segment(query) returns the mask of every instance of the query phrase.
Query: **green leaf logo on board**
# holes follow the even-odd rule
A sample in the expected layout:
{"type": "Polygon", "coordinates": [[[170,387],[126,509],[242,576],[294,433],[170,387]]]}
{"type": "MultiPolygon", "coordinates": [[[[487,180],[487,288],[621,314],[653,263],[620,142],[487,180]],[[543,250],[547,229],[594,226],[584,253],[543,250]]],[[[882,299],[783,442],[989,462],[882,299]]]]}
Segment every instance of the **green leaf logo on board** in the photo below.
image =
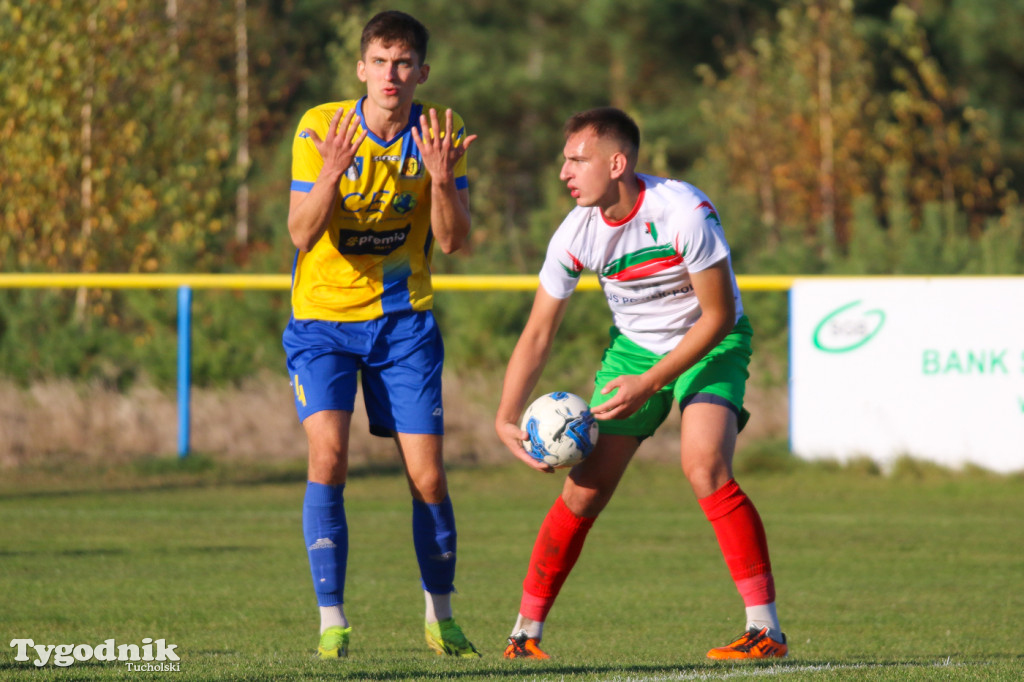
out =
{"type": "Polygon", "coordinates": [[[886,317],[884,311],[876,309],[859,311],[855,310],[863,301],[855,300],[840,307],[825,316],[814,330],[813,343],[816,348],[824,352],[835,353],[849,352],[861,347],[877,335],[885,323],[886,317]]]}

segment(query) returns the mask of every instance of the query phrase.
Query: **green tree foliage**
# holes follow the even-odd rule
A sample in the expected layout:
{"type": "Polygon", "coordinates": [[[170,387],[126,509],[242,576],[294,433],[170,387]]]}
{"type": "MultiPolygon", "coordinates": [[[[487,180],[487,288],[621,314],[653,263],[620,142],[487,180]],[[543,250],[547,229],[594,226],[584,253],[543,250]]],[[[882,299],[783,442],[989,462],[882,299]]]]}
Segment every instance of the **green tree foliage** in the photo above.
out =
{"type": "MultiPolygon", "coordinates": [[[[390,7],[415,13],[432,29],[430,78],[419,94],[457,108],[480,139],[469,154],[474,246],[468,254],[435,258],[437,272],[537,272],[548,237],[572,204],[558,178],[564,118],[578,109],[607,104],[622,106],[642,124],[642,170],[691,179],[717,201],[740,272],[1017,274],[1024,271],[1024,226],[1018,196],[1024,186],[1024,100],[1018,39],[1024,0],[724,0],[715,4],[699,0],[525,0],[513,4],[474,0],[246,0],[239,2],[0,0],[0,267],[7,271],[163,272],[288,271],[294,254],[286,232],[291,137],[305,107],[362,93],[355,71],[361,27],[374,12],[390,7]],[[243,181],[249,188],[250,225],[245,244],[235,240],[236,190],[243,181]],[[248,43],[248,98],[242,107],[236,41],[241,9],[248,43]],[[252,163],[238,164],[239,140],[248,140],[252,163]]],[[[165,292],[0,292],[0,362],[5,373],[26,379],[56,373],[123,384],[146,372],[162,383],[172,380],[175,301],[165,292]]],[[[255,363],[278,369],[278,333],[288,315],[286,296],[197,294],[197,351],[197,381],[236,380],[255,363]]],[[[463,330],[449,341],[461,364],[500,365],[529,307],[528,295],[444,295],[437,300],[445,325],[463,330]]],[[[577,355],[600,340],[606,314],[600,296],[579,295],[564,346],[577,355]]],[[[784,300],[771,294],[749,299],[770,339],[783,334],[784,300]]]]}
{"type": "MultiPolygon", "coordinates": [[[[202,16],[166,13],[172,2],[128,3],[112,0],[87,3],[47,0],[35,3],[0,2],[0,48],[6,57],[0,63],[3,162],[0,166],[0,262],[5,270],[94,272],[217,271],[225,268],[235,178],[231,177],[231,99],[224,96],[220,75],[226,21],[213,6],[202,16]]],[[[106,355],[130,364],[131,349],[149,337],[168,336],[170,327],[147,316],[151,301],[107,291],[5,292],[0,332],[6,370],[25,378],[51,372],[120,382],[135,371],[126,367],[112,373],[93,360],[106,355]],[[32,338],[31,353],[21,344],[32,338]]]]}
{"type": "Polygon", "coordinates": [[[853,198],[871,192],[871,182],[884,162],[884,153],[871,132],[871,122],[881,114],[882,98],[875,92],[866,46],[856,30],[852,1],[798,0],[779,11],[777,31],[761,30],[749,48],[738,50],[726,58],[727,76],[718,79],[708,67],[701,68],[709,94],[702,104],[710,132],[705,175],[727,210],[735,198],[742,214],[744,206],[757,211],[747,217],[748,230],[742,236],[772,252],[809,248],[823,256],[848,242],[853,198]]]}
{"type": "Polygon", "coordinates": [[[230,206],[224,196],[231,179],[224,177],[231,149],[230,122],[217,98],[206,94],[217,85],[210,68],[182,62],[177,44],[184,38],[164,17],[162,4],[125,3],[111,0],[83,3],[50,0],[0,8],[8,19],[0,30],[0,49],[4,51],[2,106],[5,115],[0,134],[5,160],[0,169],[0,204],[4,205],[2,248],[4,266],[27,270],[92,271],[149,271],[216,267],[223,244],[219,236],[230,206]]]}
{"type": "Polygon", "coordinates": [[[894,9],[887,33],[889,44],[895,53],[892,77],[897,87],[889,96],[888,116],[879,122],[880,132],[888,150],[887,163],[908,165],[910,172],[908,190],[912,203],[918,207],[932,201],[951,202],[965,211],[973,235],[981,230],[986,218],[1004,213],[1016,199],[1015,192],[1008,191],[1010,174],[1002,163],[1000,141],[990,132],[985,111],[967,105],[967,90],[952,86],[930,48],[928,39],[915,13],[904,4],[894,9]]]}
{"type": "MultiPolygon", "coordinates": [[[[913,258],[913,270],[953,267],[954,261],[922,259],[909,237],[923,231],[922,241],[942,222],[945,239],[978,235],[991,217],[1003,215],[1018,199],[1010,187],[1010,174],[1001,161],[999,142],[986,125],[985,111],[965,105],[965,92],[949,85],[913,10],[899,3],[880,33],[888,52],[879,55],[872,49],[871,34],[879,28],[857,17],[852,1],[800,0],[779,11],[779,30],[761,32],[749,50],[739,50],[727,59],[728,75],[720,80],[705,68],[710,95],[703,105],[712,135],[704,167],[708,178],[725,196],[757,211],[760,225],[747,223],[743,238],[790,257],[795,243],[815,251],[823,268],[837,255],[865,251],[855,242],[877,240],[868,227],[859,235],[857,225],[870,225],[864,218],[865,207],[871,207],[877,220],[893,233],[898,257],[886,259],[884,272],[901,271],[900,258],[913,258]],[[929,213],[936,202],[946,207],[937,214],[929,213]]],[[[811,262],[797,258],[800,271],[818,271],[811,262]]],[[[767,260],[773,270],[781,265],[774,259],[767,260]]]]}
{"type": "MultiPolygon", "coordinates": [[[[563,141],[561,129],[566,118],[579,109],[608,104],[620,105],[637,118],[644,130],[644,166],[662,174],[684,169],[700,152],[703,143],[693,106],[701,83],[692,68],[699,61],[717,62],[717,51],[745,38],[755,25],[770,18],[778,2],[729,2],[713,8],[698,0],[604,0],[582,3],[571,0],[527,0],[517,3],[498,3],[479,0],[457,3],[441,0],[392,2],[387,5],[419,16],[432,30],[430,79],[420,90],[422,96],[457,108],[480,139],[471,154],[471,191],[474,219],[474,259],[440,260],[440,270],[493,272],[495,262],[510,272],[534,272],[539,266],[548,236],[572,205],[558,179],[563,141]]],[[[334,53],[333,71],[347,79],[357,54],[350,38],[344,38],[347,47],[334,53]]],[[[358,35],[359,21],[348,19],[339,29],[343,35],[358,35]]],[[[386,6],[376,1],[363,10],[359,20],[386,6]]],[[[361,92],[351,78],[344,83],[345,92],[361,92]]]]}
{"type": "Polygon", "coordinates": [[[1021,27],[1024,14],[1024,0],[929,0],[915,4],[921,25],[928,31],[940,67],[966,104],[979,110],[987,119],[988,126],[1000,140],[1006,165],[1013,173],[1018,195],[1024,175],[1024,88],[1020,87],[1024,70],[1024,53],[1020,48],[1021,27]]]}

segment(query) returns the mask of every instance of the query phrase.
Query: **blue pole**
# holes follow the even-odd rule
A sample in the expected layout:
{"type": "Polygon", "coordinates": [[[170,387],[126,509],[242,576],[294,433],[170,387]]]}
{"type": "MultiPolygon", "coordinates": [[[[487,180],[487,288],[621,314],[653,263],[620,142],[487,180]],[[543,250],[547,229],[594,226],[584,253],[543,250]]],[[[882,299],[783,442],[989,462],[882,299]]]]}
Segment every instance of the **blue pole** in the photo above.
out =
{"type": "Polygon", "coordinates": [[[178,458],[184,458],[189,454],[190,434],[190,394],[191,372],[191,325],[192,291],[188,285],[179,286],[178,295],[178,415],[179,419],[178,440],[178,458]]]}

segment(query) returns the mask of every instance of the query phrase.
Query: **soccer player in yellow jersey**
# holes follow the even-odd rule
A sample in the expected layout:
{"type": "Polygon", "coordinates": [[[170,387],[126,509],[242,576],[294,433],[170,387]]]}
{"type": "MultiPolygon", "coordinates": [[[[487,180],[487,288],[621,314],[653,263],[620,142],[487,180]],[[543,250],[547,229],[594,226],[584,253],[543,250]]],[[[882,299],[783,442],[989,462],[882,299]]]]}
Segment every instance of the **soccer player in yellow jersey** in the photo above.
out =
{"type": "Polygon", "coordinates": [[[349,432],[359,376],[372,434],[394,438],[403,459],[412,498],[412,531],[426,604],[425,633],[427,644],[439,654],[467,657],[480,656],[452,618],[451,598],[456,564],[456,526],[442,459],[443,413],[441,383],[443,344],[433,316],[430,262],[435,243],[447,254],[465,245],[470,227],[466,152],[477,136],[466,135],[461,116],[415,97],[417,86],[428,80],[427,30],[418,20],[402,12],[388,11],[375,15],[363,29],[357,75],[367,88],[365,97],[317,106],[303,116],[294,139],[288,231],[297,250],[293,268],[292,315],[283,337],[296,407],[309,441],[308,480],[303,509],[303,528],[314,587],[321,615],[320,659],[345,657],[352,629],[343,610],[348,535],[343,496],[347,473],[349,432]]]}

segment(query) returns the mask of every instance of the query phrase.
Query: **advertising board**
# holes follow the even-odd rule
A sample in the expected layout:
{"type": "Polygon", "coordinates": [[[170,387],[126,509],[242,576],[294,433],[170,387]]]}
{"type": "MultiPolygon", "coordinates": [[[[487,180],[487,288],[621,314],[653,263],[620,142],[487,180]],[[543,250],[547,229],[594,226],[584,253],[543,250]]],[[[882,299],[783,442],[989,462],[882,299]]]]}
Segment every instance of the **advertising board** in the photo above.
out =
{"type": "Polygon", "coordinates": [[[793,453],[805,458],[834,458],[842,461],[863,455],[883,464],[904,455],[954,467],[970,462],[998,472],[1024,471],[1024,278],[998,277],[892,278],[796,280],[790,292],[790,440],[793,453]]]}

